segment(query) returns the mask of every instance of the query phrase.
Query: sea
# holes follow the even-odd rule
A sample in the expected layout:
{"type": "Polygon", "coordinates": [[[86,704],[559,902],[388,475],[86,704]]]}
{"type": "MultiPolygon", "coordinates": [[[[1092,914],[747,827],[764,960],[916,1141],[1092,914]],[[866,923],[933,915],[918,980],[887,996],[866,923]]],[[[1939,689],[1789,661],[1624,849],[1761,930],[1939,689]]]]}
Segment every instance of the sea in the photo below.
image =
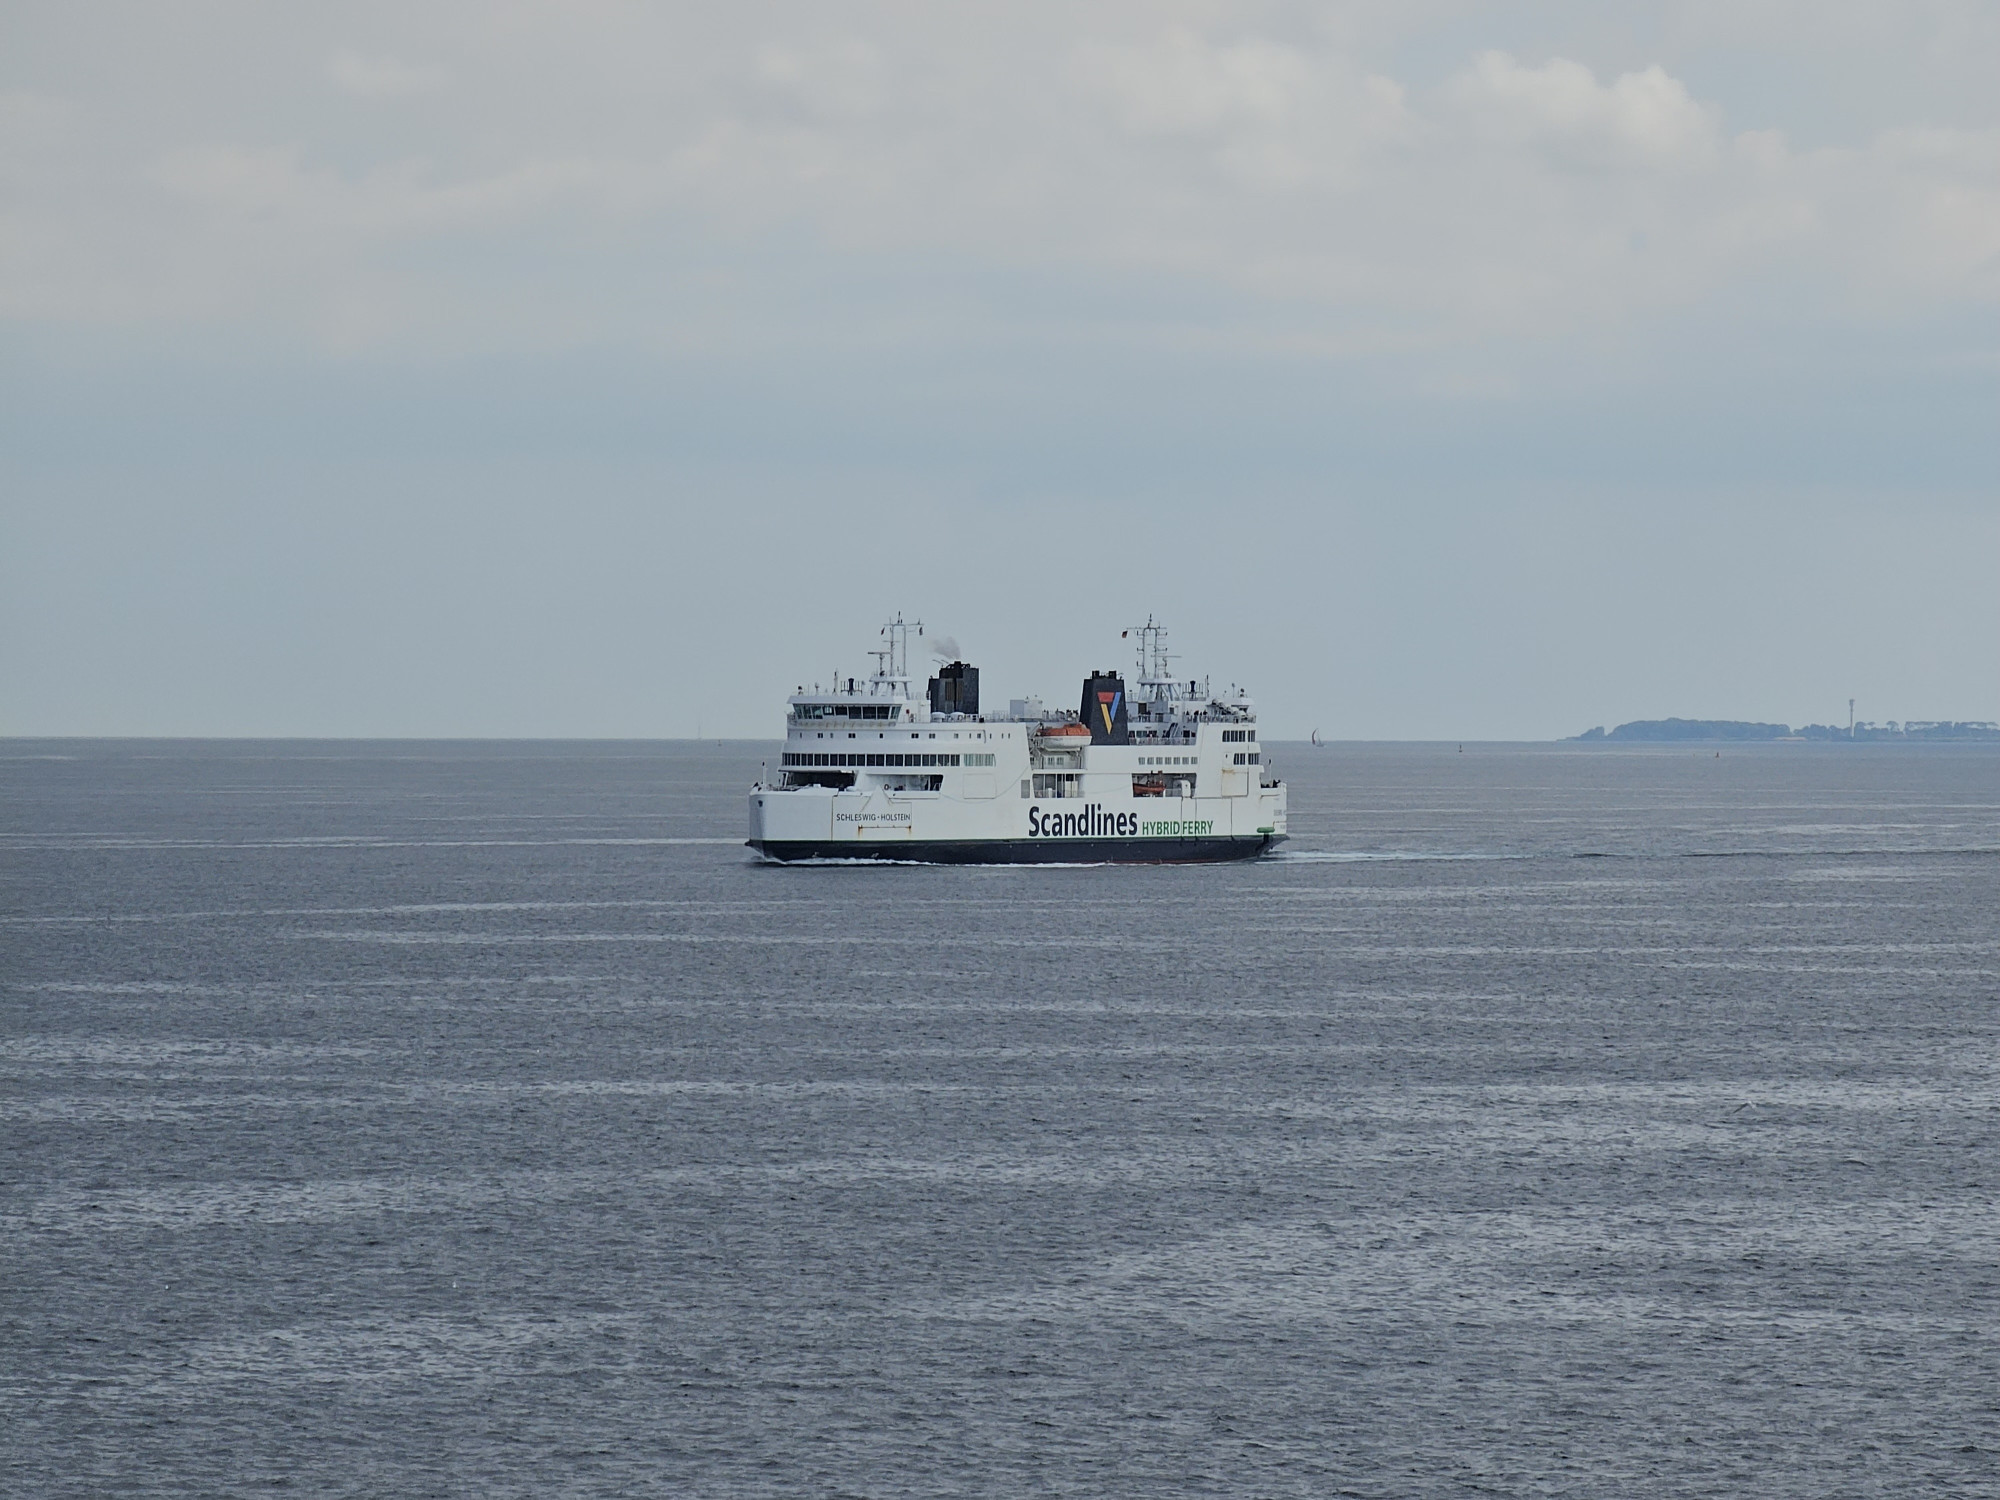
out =
{"type": "Polygon", "coordinates": [[[1931,1496],[2000,1494],[2000,753],[1981,746],[1285,745],[1267,753],[1290,788],[1292,840],[1272,858],[1207,867],[761,867],[742,846],[745,795],[774,744],[0,741],[0,1492],[21,1496],[1931,1496]]]}

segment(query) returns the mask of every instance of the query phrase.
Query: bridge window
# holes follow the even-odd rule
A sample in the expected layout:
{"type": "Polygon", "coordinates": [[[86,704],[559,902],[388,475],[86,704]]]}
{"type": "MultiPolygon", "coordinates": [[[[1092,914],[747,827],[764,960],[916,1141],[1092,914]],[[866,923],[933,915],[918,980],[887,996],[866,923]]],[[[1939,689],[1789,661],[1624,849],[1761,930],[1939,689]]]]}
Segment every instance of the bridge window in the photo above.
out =
{"type": "Polygon", "coordinates": [[[827,703],[823,704],[794,704],[793,717],[798,720],[842,719],[876,721],[897,721],[901,719],[902,708],[901,704],[854,704],[827,703]]]}

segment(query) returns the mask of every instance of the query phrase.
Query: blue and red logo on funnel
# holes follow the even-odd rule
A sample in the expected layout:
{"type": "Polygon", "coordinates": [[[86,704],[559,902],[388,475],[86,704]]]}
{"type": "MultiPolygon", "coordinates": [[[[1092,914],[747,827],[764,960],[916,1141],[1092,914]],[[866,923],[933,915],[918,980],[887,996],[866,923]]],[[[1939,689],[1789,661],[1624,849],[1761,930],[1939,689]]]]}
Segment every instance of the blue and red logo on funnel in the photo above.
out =
{"type": "Polygon", "coordinates": [[[1100,714],[1103,720],[1104,730],[1107,735],[1114,733],[1114,721],[1118,713],[1122,692],[1100,690],[1097,694],[1100,714]]]}

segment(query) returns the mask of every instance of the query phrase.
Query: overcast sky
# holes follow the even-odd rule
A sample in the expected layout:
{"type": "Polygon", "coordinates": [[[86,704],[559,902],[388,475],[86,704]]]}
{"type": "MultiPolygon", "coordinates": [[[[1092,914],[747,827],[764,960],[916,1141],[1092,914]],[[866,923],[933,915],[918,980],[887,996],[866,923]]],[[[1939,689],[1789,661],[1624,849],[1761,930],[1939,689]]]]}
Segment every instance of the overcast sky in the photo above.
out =
{"type": "Polygon", "coordinates": [[[1989,3],[1388,4],[946,3],[10,4],[0,14],[0,733],[773,736],[793,685],[864,667],[879,622],[896,609],[958,639],[995,695],[1072,699],[1084,670],[1121,663],[1117,630],[1155,612],[1191,670],[1248,685],[1273,736],[1541,738],[1662,714],[1815,721],[2000,716],[2000,8],[1989,3]]]}

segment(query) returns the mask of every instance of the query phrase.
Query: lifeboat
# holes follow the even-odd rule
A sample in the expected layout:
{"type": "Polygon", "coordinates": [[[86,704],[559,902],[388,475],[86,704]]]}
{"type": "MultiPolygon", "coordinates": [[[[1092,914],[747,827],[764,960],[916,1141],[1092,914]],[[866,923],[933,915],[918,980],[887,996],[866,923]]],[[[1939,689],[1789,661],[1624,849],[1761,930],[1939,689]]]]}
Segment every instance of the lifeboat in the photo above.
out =
{"type": "Polygon", "coordinates": [[[1088,727],[1080,723],[1070,722],[1042,726],[1035,733],[1043,749],[1070,749],[1090,744],[1091,733],[1088,727]]]}

